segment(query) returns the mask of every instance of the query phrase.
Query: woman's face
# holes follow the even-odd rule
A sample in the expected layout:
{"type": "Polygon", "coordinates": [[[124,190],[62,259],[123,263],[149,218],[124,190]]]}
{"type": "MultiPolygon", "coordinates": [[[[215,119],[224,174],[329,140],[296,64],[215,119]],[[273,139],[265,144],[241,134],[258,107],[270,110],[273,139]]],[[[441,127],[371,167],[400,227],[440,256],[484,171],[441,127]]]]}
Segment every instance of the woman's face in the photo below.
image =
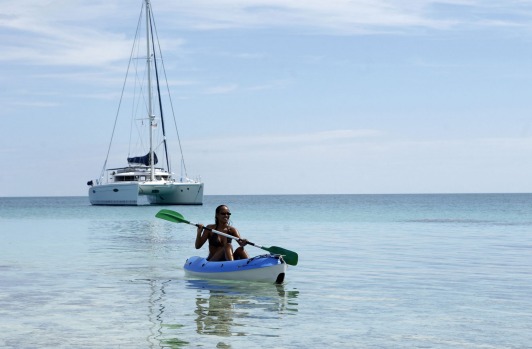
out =
{"type": "Polygon", "coordinates": [[[231,214],[229,208],[226,206],[222,206],[219,210],[217,214],[219,221],[222,222],[227,223],[229,220],[231,214]]]}

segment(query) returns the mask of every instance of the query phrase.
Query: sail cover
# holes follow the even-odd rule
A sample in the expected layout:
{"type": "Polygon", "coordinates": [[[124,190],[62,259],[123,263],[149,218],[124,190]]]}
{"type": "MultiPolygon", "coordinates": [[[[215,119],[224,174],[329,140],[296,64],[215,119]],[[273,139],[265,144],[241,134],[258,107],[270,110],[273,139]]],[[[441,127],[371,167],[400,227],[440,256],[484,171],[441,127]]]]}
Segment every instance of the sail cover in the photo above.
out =
{"type": "MultiPolygon", "coordinates": [[[[141,164],[147,166],[151,165],[151,153],[149,153],[144,156],[134,157],[129,157],[127,158],[128,164],[141,164]]],[[[154,151],[154,165],[158,163],[158,159],[157,156],[154,151]]]]}

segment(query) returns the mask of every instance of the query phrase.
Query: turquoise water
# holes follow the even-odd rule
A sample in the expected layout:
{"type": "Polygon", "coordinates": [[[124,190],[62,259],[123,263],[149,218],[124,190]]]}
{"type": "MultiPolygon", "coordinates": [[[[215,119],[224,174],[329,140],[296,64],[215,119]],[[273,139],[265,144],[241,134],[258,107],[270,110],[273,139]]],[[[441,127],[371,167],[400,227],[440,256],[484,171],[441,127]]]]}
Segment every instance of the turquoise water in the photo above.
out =
{"type": "MultiPolygon", "coordinates": [[[[0,348],[232,348],[532,348],[532,194],[471,195],[339,195],[265,196],[206,196],[204,206],[162,207],[92,207],[86,198],[0,198],[0,348]],[[182,265],[188,256],[207,253],[194,250],[195,229],[188,225],[170,223],[153,217],[160,208],[174,209],[193,222],[212,223],[215,207],[223,202],[231,207],[233,223],[246,239],[267,246],[275,245],[299,252],[299,265],[289,267],[284,285],[213,282],[185,278],[182,265]]],[[[265,251],[249,246],[250,254],[260,254],[265,251]]]]}

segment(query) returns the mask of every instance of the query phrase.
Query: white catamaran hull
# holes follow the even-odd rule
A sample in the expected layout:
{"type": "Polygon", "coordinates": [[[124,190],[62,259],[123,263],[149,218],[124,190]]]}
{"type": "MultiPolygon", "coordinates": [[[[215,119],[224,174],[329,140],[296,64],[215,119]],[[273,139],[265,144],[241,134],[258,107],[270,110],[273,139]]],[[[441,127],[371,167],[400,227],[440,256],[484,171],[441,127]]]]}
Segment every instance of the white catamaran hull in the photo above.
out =
{"type": "Polygon", "coordinates": [[[121,182],[93,186],[89,188],[89,200],[92,205],[138,205],[143,203],[142,196],[145,196],[150,204],[173,205],[201,205],[203,201],[203,183],[153,183],[146,182],[142,183],[138,182],[131,182],[127,183],[121,182]]]}
{"type": "Polygon", "coordinates": [[[94,186],[89,188],[89,200],[92,205],[138,205],[138,201],[139,183],[117,183],[115,184],[106,184],[94,186]]]}
{"type": "Polygon", "coordinates": [[[170,184],[159,185],[149,184],[140,184],[140,195],[148,195],[148,201],[152,204],[166,204],[199,205],[203,204],[203,183],[172,183],[170,184]]]}

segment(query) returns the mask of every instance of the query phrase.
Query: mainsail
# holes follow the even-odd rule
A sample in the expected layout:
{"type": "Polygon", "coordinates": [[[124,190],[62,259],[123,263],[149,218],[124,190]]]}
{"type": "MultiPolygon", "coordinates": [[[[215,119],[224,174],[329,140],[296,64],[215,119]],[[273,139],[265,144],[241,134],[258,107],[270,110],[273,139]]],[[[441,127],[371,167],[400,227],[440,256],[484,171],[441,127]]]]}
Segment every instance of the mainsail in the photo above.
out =
{"type": "MultiPolygon", "coordinates": [[[[128,157],[127,160],[129,165],[136,164],[144,165],[149,167],[152,163],[151,162],[151,152],[144,156],[134,157],[128,157]]],[[[154,157],[154,161],[153,165],[157,164],[158,162],[157,154],[153,153],[154,157]]]]}

